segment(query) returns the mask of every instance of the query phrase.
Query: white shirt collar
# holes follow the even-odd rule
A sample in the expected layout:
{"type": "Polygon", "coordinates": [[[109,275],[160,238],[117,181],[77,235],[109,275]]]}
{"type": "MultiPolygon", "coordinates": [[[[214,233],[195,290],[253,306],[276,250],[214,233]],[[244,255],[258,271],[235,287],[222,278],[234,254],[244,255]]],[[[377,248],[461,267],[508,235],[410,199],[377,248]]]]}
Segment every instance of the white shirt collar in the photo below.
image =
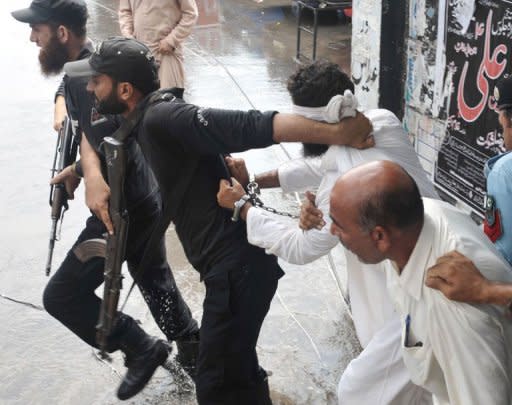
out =
{"type": "Polygon", "coordinates": [[[410,257],[407,263],[398,277],[398,281],[404,291],[417,300],[420,300],[422,293],[426,271],[429,264],[429,260],[431,256],[432,248],[432,243],[434,235],[434,225],[428,216],[424,214],[424,223],[416,244],[410,257]]]}

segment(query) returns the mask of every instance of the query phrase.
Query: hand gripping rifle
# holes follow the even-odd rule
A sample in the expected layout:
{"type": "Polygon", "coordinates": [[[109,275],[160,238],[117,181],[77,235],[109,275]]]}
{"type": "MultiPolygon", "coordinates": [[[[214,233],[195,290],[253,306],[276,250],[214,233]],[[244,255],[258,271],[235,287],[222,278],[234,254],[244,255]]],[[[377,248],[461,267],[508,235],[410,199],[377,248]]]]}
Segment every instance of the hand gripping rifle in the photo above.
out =
{"type": "MultiPolygon", "coordinates": [[[[60,237],[59,221],[61,226],[64,214],[68,209],[68,196],[64,184],[60,183],[51,186],[50,190],[49,203],[51,207],[51,228],[49,240],[48,256],[46,266],[46,275],[49,276],[51,268],[52,259],[55,243],[60,237]],[[59,227],[59,233],[56,232],[59,227]]],[[[57,140],[53,162],[52,173],[52,178],[75,161],[77,153],[77,143],[72,128],[71,120],[66,117],[61,128],[58,133],[57,140]]]]}
{"type": "MultiPolygon", "coordinates": [[[[128,226],[128,218],[124,193],[124,187],[127,157],[124,142],[142,118],[146,107],[155,103],[163,101],[174,101],[176,97],[166,92],[158,91],[152,95],[147,104],[142,104],[136,108],[110,137],[105,137],[103,144],[107,166],[107,175],[111,193],[109,205],[109,212],[114,226],[114,235],[108,235],[107,240],[104,275],[104,294],[97,329],[96,340],[100,350],[100,356],[104,359],[109,359],[107,353],[108,339],[112,332],[117,318],[117,309],[122,282],[121,267],[125,254],[126,241],[128,226]]],[[[158,245],[159,236],[164,234],[170,221],[164,217],[153,229],[142,258],[135,272],[138,277],[151,259],[154,244],[158,245]]],[[[135,280],[126,298],[125,303],[133,288],[135,280]]]]}
{"type": "Polygon", "coordinates": [[[108,345],[108,338],[111,333],[117,317],[117,309],[122,282],[121,266],[124,260],[128,225],[128,216],[125,203],[124,188],[126,169],[126,150],[123,142],[119,141],[112,137],[105,137],[103,145],[107,166],[107,175],[111,193],[109,204],[109,211],[114,230],[114,235],[107,235],[106,252],[104,272],[104,292],[97,329],[96,339],[100,349],[100,353],[103,358],[108,358],[106,352],[108,345]]]}

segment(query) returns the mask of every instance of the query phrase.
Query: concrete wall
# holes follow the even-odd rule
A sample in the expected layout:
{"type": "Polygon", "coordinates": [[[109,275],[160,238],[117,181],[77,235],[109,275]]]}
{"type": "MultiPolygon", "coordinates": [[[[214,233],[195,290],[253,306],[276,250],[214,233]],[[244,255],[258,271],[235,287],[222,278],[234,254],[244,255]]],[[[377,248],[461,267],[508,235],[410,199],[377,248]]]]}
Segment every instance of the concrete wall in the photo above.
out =
{"type": "Polygon", "coordinates": [[[356,87],[356,95],[363,109],[377,108],[379,101],[380,52],[381,20],[381,10],[382,4],[381,0],[353,0],[353,7],[352,30],[352,79],[356,87]]]}

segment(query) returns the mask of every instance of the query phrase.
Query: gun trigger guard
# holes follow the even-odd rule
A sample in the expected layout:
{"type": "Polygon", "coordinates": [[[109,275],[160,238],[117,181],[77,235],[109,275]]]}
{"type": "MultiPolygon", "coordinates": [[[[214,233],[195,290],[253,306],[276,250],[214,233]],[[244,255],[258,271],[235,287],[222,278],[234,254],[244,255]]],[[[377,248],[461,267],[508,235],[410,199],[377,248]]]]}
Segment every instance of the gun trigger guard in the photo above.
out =
{"type": "Polygon", "coordinates": [[[83,242],[73,248],[73,252],[77,258],[81,263],[85,263],[95,257],[105,258],[106,254],[106,242],[104,239],[96,238],[94,239],[90,239],[83,242]]]}

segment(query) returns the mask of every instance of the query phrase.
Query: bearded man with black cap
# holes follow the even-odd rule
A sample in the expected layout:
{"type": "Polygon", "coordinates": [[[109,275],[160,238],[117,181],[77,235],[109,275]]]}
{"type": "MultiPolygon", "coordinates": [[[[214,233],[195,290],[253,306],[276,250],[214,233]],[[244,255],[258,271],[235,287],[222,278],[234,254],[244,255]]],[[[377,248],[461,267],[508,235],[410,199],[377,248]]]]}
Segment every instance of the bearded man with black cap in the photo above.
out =
{"type": "MultiPolygon", "coordinates": [[[[164,205],[164,220],[157,231],[164,232],[170,220],[174,221],[175,227],[189,261],[199,272],[206,288],[201,326],[196,389],[199,404],[246,405],[271,405],[266,372],[258,364],[256,345],[262,323],[267,313],[279,279],[283,274],[275,256],[266,255],[263,249],[248,245],[245,226],[227,211],[217,205],[216,197],[219,180],[229,175],[223,165],[222,153],[236,152],[269,146],[276,142],[293,141],[316,143],[338,143],[364,147],[373,146],[373,139],[368,136],[371,130],[369,123],[362,115],[331,125],[313,121],[294,115],[255,111],[244,112],[201,108],[189,104],[167,92],[148,93],[146,85],[157,80],[157,71],[154,59],[145,45],[133,39],[114,38],[103,42],[89,59],[66,64],[64,68],[68,75],[78,77],[90,76],[88,89],[94,93],[100,106],[108,103],[110,111],[121,111],[127,122],[132,122],[135,117],[140,117],[140,122],[130,134],[140,146],[158,181],[164,205]]],[[[241,208],[247,199],[237,202],[241,208]]]]}
{"type": "MultiPolygon", "coordinates": [[[[60,267],[50,280],[44,292],[43,301],[46,310],[89,345],[97,347],[95,336],[101,301],[93,292],[103,281],[104,258],[98,257],[83,259],[75,253],[75,248],[85,241],[103,237],[106,231],[113,232],[107,208],[110,192],[106,179],[106,162],[100,146],[104,137],[112,134],[120,126],[117,117],[103,114],[102,106],[95,107],[94,97],[86,91],[87,80],[65,77],[59,93],[65,96],[67,110],[74,125],[73,130],[80,134],[80,161],[66,168],[51,181],[55,183],[64,183],[71,198],[83,174],[87,204],[94,214],[88,218],[85,227],[60,267]]],[[[29,7],[12,12],[13,17],[19,21],[30,24],[31,30],[30,40],[41,48],[39,56],[42,72],[47,75],[60,73],[65,62],[89,58],[91,52],[87,46],[86,34],[87,8],[83,0],[33,0],[29,7]]],[[[198,326],[177,287],[167,261],[163,235],[145,269],[135,280],[156,322],[169,341],[176,341],[178,348],[177,359],[191,375],[195,375],[195,364],[198,345],[198,326]]],[[[151,231],[161,214],[161,202],[156,182],[136,143],[132,142],[127,145],[128,157],[125,188],[129,217],[128,239],[125,257],[130,273],[138,268],[147,245],[151,231]]],[[[146,334],[134,319],[120,312],[109,342],[108,351],[123,350],[128,370],[117,392],[119,399],[129,399],[145,386],[158,366],[164,363],[168,355],[168,345],[146,334]]],[[[158,83],[151,83],[147,90],[151,92],[158,83]]]]}

